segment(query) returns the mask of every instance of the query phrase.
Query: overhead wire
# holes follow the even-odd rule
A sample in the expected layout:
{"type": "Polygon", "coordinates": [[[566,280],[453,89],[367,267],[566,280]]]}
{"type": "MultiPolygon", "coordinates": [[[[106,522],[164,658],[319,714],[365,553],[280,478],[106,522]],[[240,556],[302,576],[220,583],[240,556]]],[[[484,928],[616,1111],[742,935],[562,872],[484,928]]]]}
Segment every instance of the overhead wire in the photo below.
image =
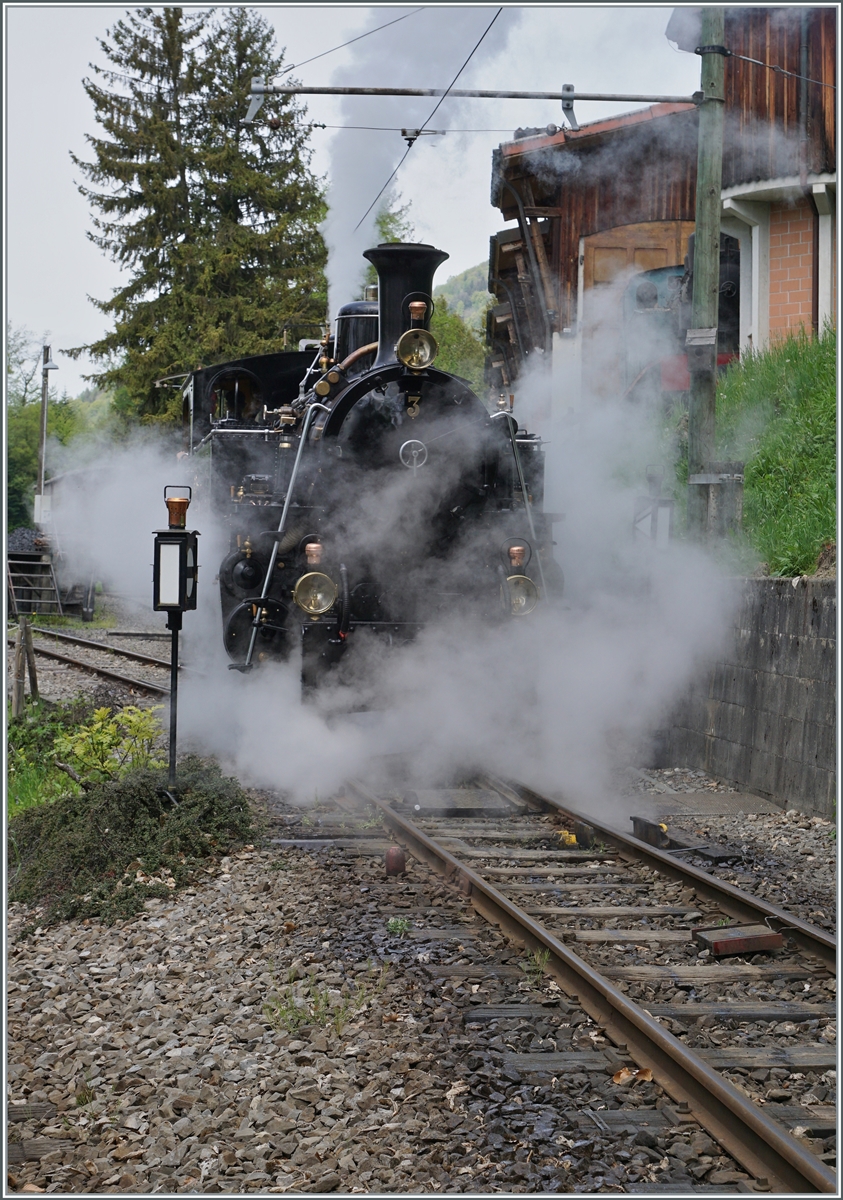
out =
{"type": "MultiPolygon", "coordinates": [[[[279,77],[336,51],[342,49],[379,31],[402,21],[425,10],[425,5],[354,37],[347,41],[301,62],[284,67],[280,73],[279,77]]],[[[122,73],[98,67],[92,63],[93,70],[97,73],[120,79],[147,88],[152,91],[156,90],[157,84],[122,73]]]]}
{"type": "Polygon", "coordinates": [[[726,56],[731,57],[757,65],[761,66],[783,76],[805,81],[820,86],[829,88],[836,90],[835,84],[812,79],[797,73],[786,70],[780,66],[771,64],[742,55],[738,54],[733,51],[729,50],[726,56]]]}
{"type": "MultiPolygon", "coordinates": [[[[776,64],[772,64],[745,56],[725,48],[725,57],[731,57],[757,65],[761,66],[783,76],[805,81],[820,86],[836,90],[836,84],[813,79],[787,70],[776,64]]],[[[680,54],[689,53],[669,40],[669,44],[675,53],[680,54]]]]}
{"type": "MultiPolygon", "coordinates": [[[[502,11],[501,5],[468,56],[454,77],[443,95],[418,131],[424,130],[455,84],[499,16],[502,11]]],[[[415,144],[415,139],[408,144],[407,149],[399,162],[355,227],[355,232],[362,224],[397,174],[415,144]]]]}
{"type": "Polygon", "coordinates": [[[285,74],[302,66],[312,62],[338,50],[346,47],[368,36],[408,18],[424,10],[424,5],[395,19],[373,29],[365,32],[329,50],[316,55],[299,63],[290,65],[282,70],[281,75],[285,74]]]}

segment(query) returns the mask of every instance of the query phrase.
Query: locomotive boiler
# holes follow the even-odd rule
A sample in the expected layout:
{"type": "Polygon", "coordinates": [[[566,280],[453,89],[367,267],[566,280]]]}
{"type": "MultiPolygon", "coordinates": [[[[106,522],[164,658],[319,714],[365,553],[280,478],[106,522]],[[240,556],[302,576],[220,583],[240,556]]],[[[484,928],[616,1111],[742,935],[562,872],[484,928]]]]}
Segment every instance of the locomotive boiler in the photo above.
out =
{"type": "Polygon", "coordinates": [[[561,575],[552,558],[551,517],[543,511],[543,456],[540,438],[520,429],[508,407],[491,412],[464,379],[436,368],[437,344],[430,330],[434,270],[449,256],[426,244],[388,243],[364,252],[378,273],[378,300],[346,304],[338,311],[333,339],[326,335],[318,349],[262,355],[196,371],[183,393],[186,444],[217,519],[227,529],[229,549],[219,568],[222,633],[232,669],[246,670],[300,653],[306,691],[355,658],[359,647],[412,641],[428,623],[456,618],[491,626],[524,618],[561,593],[561,575]]]}

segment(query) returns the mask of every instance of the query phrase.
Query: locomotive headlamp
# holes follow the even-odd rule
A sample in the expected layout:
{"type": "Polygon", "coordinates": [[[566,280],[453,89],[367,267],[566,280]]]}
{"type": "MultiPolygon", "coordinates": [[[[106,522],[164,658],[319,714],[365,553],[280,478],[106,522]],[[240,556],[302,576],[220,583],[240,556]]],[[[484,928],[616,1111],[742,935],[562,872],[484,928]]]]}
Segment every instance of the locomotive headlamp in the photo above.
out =
{"type": "Polygon", "coordinates": [[[412,370],[419,370],[431,365],[438,353],[438,344],[434,336],[426,330],[413,328],[402,334],[396,345],[396,355],[403,365],[412,370]]]}
{"type": "Polygon", "coordinates": [[[514,616],[527,615],[535,609],[539,599],[539,594],[536,585],[529,577],[522,575],[512,575],[507,578],[506,585],[509,595],[510,612],[514,616]]]}
{"type": "Polygon", "coordinates": [[[337,585],[326,575],[320,572],[309,572],[299,579],[293,591],[293,597],[296,604],[304,611],[312,616],[318,616],[328,611],[335,603],[338,593],[337,585]]]}

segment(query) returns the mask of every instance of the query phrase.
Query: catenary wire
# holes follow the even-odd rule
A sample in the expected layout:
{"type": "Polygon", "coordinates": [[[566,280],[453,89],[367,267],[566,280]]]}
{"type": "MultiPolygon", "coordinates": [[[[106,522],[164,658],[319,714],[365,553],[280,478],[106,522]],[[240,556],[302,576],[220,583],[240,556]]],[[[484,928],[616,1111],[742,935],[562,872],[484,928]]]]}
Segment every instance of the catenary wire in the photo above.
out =
{"type": "MultiPolygon", "coordinates": [[[[426,127],[464,70],[497,19],[502,11],[502,6],[497,11],[468,56],[424,123],[420,128],[420,132],[426,127]]],[[[408,146],[401,159],[393,171],[355,227],[355,233],[366,218],[397,174],[414,145],[415,139],[408,146]]]]}
{"type": "Polygon", "coordinates": [[[357,36],[348,41],[301,62],[284,68],[281,74],[285,74],[302,66],[312,62],[338,50],[346,47],[368,36],[408,18],[424,10],[424,5],[393,20],[357,36]]]}

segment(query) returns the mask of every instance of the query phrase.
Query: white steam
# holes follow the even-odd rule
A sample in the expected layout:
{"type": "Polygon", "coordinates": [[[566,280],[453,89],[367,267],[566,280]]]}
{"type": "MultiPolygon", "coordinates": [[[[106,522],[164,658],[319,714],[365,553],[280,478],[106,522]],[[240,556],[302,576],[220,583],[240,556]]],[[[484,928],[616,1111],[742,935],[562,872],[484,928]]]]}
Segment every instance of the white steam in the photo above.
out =
{"type": "MultiPolygon", "coordinates": [[[[464,617],[458,597],[413,643],[389,649],[351,633],[349,654],[314,704],[302,704],[297,656],[285,664],[265,664],[246,676],[230,669],[222,642],[217,569],[228,548],[227,535],[212,526],[198,501],[189,511],[189,526],[200,530],[199,610],[184,616],[183,659],[191,669],[180,682],[180,747],[214,755],[246,782],[285,790],[304,803],[331,794],[352,774],[373,776],[390,755],[402,754],[414,782],[450,782],[482,766],[609,809],[609,768],[619,748],[642,748],[703,661],[715,653],[728,628],[732,602],[730,586],[698,550],[676,544],[665,554],[631,538],[633,497],[645,491],[644,466],[658,457],[659,447],[642,411],[628,404],[602,404],[549,427],[547,506],[566,515],[555,527],[556,552],[566,577],[565,600],[498,626],[464,617]]],[[[152,531],[167,524],[162,497],[164,483],[194,483],[192,461],[177,462],[173,447],[133,444],[109,448],[107,468],[76,493],[66,488],[57,517],[65,546],[111,590],[151,600],[152,531]]],[[[383,512],[395,535],[401,494],[415,502],[401,475],[383,512]]],[[[378,512],[376,494],[360,506],[364,541],[378,512]]]]}
{"type": "MultiPolygon", "coordinates": [[[[327,217],[320,228],[328,248],[329,315],[332,321],[340,305],[359,298],[365,267],[361,252],[377,243],[376,219],[389,189],[364,217],[407,149],[398,130],[421,128],[438,101],[432,97],[347,97],[341,101],[339,125],[396,128],[395,133],[367,130],[338,129],[331,142],[327,217]]],[[[362,85],[431,88],[447,88],[494,15],[490,8],[436,7],[425,10],[359,43],[351,65],[333,79],[334,85],[362,85]]],[[[517,8],[503,11],[455,86],[469,87],[472,75],[488,58],[499,53],[520,17],[517,8]]],[[[423,218],[425,211],[435,209],[441,191],[433,163],[425,195],[412,195],[412,215],[423,218]]],[[[431,128],[447,128],[464,102],[448,97],[433,119],[431,128]]],[[[401,13],[401,9],[378,9],[378,16],[385,22],[401,13]]],[[[411,156],[424,153],[424,136],[412,149],[411,156]]]]}
{"type": "MultiPolygon", "coordinates": [[[[565,413],[551,408],[549,363],[518,384],[516,417],[547,440],[546,510],[565,514],[554,530],[557,559],[566,577],[565,599],[543,603],[528,617],[496,623],[467,616],[461,598],[467,559],[418,563],[437,599],[423,633],[411,644],[391,646],[356,629],[349,636],[348,653],[313,703],[302,704],[298,656],[283,664],[265,663],[247,675],[231,669],[223,646],[217,570],[229,548],[227,531],[215,526],[199,502],[189,509],[188,526],[200,530],[199,609],[184,618],[183,659],[191,669],[180,683],[180,749],[215,755],[245,783],[281,789],[304,803],[332,794],[352,774],[374,778],[391,756],[400,755],[413,784],[446,785],[482,767],[561,793],[610,815],[610,768],[618,755],[639,753],[704,661],[714,655],[728,632],[734,600],[730,585],[699,550],[678,544],[663,554],[632,537],[633,501],[646,490],[645,469],[661,455],[657,429],[640,406],[581,397],[578,409],[565,413]]],[[[193,482],[193,461],[176,462],[175,448],[133,444],[108,449],[108,468],[93,489],[67,498],[60,513],[64,540],[112,590],[151,598],[152,530],[164,526],[163,485],[193,482]]],[[[404,152],[400,135],[339,131],[333,145],[328,216],[322,230],[329,247],[330,312],[358,295],[364,268],[361,252],[374,242],[377,207],[354,229],[404,152]]],[[[489,8],[439,8],[426,11],[360,44],[353,71],[340,82],[446,86],[489,21],[489,8]]],[[[411,475],[370,474],[361,492],[340,506],[348,545],[418,544],[437,491],[433,458],[414,490],[411,475]]],[[[436,100],[347,98],[340,123],[419,127],[436,100]]],[[[500,48],[517,10],[506,10],[472,66],[500,48]]],[[[415,215],[438,200],[433,172],[426,197],[412,196],[415,215]]]]}

